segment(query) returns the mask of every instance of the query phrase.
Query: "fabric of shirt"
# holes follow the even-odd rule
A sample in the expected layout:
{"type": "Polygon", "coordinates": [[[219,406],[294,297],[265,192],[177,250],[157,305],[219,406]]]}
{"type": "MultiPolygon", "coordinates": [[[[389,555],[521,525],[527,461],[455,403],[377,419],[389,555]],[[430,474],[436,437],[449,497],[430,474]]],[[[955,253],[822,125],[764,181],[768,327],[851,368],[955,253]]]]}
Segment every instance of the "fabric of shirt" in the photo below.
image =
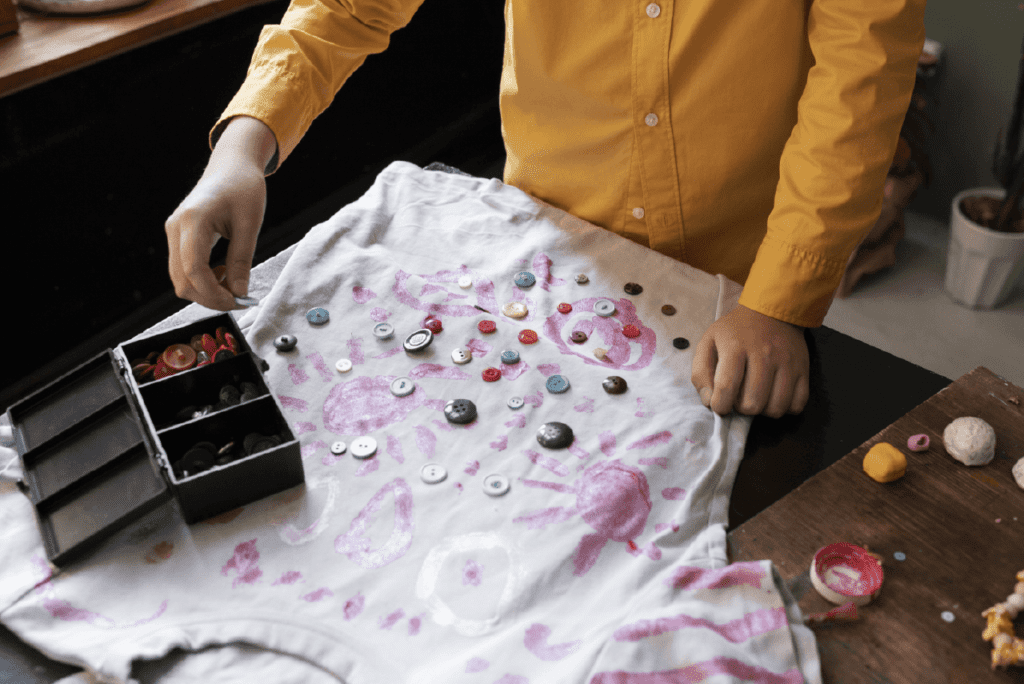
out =
{"type": "MultiPolygon", "coordinates": [[[[260,648],[257,654],[229,651],[172,668],[195,681],[261,681],[298,659],[347,684],[391,682],[471,684],[712,682],[821,683],[815,639],[770,560],[728,564],[725,529],[730,495],[752,418],[717,415],[702,405],[688,376],[694,350],[674,347],[674,337],[694,339],[735,305],[741,288],[585,222],[501,182],[435,172],[397,161],[384,170],[367,193],[301,239],[260,304],[236,319],[248,345],[269,364],[265,382],[280,402],[286,424],[258,426],[264,432],[283,428],[299,439],[306,483],[189,527],[170,503],[123,531],[89,557],[55,574],[46,564],[27,498],[12,487],[0,491],[0,619],[21,638],[55,659],[76,663],[116,682],[129,677],[132,661],[240,642],[260,648]],[[429,347],[405,352],[402,341],[432,315],[443,323],[429,347]],[[479,415],[467,424],[450,423],[442,411],[452,399],[471,399],[479,415]],[[574,431],[568,447],[541,445],[538,430],[554,420],[574,431]],[[222,662],[251,669],[247,678],[195,671],[222,662]],[[354,442],[369,435],[378,445],[370,459],[353,457],[354,442]],[[601,385],[611,374],[626,379],[626,392],[610,395],[601,385]],[[504,476],[510,488],[498,497],[484,486],[493,474],[504,476]],[[296,348],[281,352],[272,343],[284,333],[297,337],[296,348]],[[329,320],[317,326],[305,316],[315,306],[328,310],[329,320]],[[499,313],[511,301],[528,307],[522,319],[499,313]],[[379,340],[372,330],[381,321],[394,325],[394,337],[379,340]],[[440,482],[421,477],[428,463],[447,471],[440,482]],[[390,391],[400,376],[413,382],[411,394],[390,391]],[[456,364],[451,354],[458,347],[472,351],[468,364],[456,364]],[[525,270],[536,276],[533,285],[518,286],[513,277],[525,270]],[[547,388],[557,374],[569,381],[564,392],[547,388]],[[505,349],[520,353],[514,364],[499,360],[505,349]],[[594,305],[603,298],[615,304],[601,316],[594,305]],[[501,369],[496,382],[482,379],[487,367],[501,369]],[[630,280],[644,286],[636,295],[623,292],[630,280]],[[537,342],[522,342],[520,331],[535,330],[537,342]],[[484,319],[496,323],[494,333],[478,329],[484,319]],[[582,344],[569,341],[576,330],[589,336],[582,344]],[[331,451],[338,440],[349,446],[344,454],[331,451]]],[[[216,412],[170,430],[208,440],[219,418],[216,412]]],[[[200,387],[202,374],[216,374],[216,364],[160,380],[200,387]]]]}
{"type": "MultiPolygon", "coordinates": [[[[500,85],[502,129],[507,154],[504,181],[573,214],[712,274],[720,273],[745,286],[740,304],[778,319],[805,327],[821,326],[851,254],[880,216],[884,183],[915,82],[917,61],[924,42],[924,0],[686,0],[558,2],[543,0],[506,0],[505,56],[500,85]]],[[[394,31],[406,26],[423,0],[293,0],[280,24],[264,27],[245,82],[210,133],[211,148],[229,118],[245,114],[267,123],[277,137],[278,151],[267,172],[274,171],[367,55],[384,51],[394,31]]]]}

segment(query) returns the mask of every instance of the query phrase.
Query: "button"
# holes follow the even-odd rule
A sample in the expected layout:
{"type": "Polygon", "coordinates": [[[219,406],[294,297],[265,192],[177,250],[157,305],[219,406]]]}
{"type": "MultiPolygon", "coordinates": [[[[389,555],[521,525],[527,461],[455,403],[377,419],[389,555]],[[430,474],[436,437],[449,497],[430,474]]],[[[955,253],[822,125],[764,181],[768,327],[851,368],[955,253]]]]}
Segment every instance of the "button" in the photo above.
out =
{"type": "Polygon", "coordinates": [[[415,390],[415,384],[409,377],[399,377],[392,381],[390,388],[391,393],[400,397],[409,395],[415,390]]]}
{"type": "Polygon", "coordinates": [[[647,15],[651,18],[657,18],[660,14],[660,8],[658,4],[654,3],[647,4],[646,11],[647,15]]]}
{"type": "Polygon", "coordinates": [[[502,313],[508,317],[518,319],[524,317],[528,311],[526,305],[520,302],[509,302],[502,306],[502,313]]]}
{"type": "Polygon", "coordinates": [[[267,436],[257,433],[249,433],[243,439],[243,450],[246,455],[250,455],[264,451],[280,444],[281,440],[276,436],[267,436]]]}
{"type": "Polygon", "coordinates": [[[452,353],[452,359],[457,364],[464,364],[469,362],[472,357],[470,348],[463,347],[455,349],[452,353]]]}
{"type": "Polygon", "coordinates": [[[628,294],[633,295],[637,295],[643,292],[643,288],[640,284],[629,282],[624,287],[624,291],[628,294]]]}
{"type": "Polygon", "coordinates": [[[558,313],[569,314],[572,310],[572,305],[567,303],[560,303],[557,307],[558,313]]]}
{"type": "Polygon", "coordinates": [[[623,394],[628,388],[626,381],[622,377],[616,376],[610,376],[603,381],[602,386],[605,391],[610,394],[623,394]]]}
{"type": "Polygon", "coordinates": [[[428,463],[421,467],[420,477],[426,484],[436,484],[446,479],[447,475],[447,471],[442,465],[434,463],[428,463]]]}
{"type": "Polygon", "coordinates": [[[234,300],[236,305],[245,308],[249,308],[257,306],[259,304],[259,300],[246,296],[240,297],[235,295],[234,300]]]}
{"type": "Polygon", "coordinates": [[[459,287],[463,289],[467,289],[471,287],[473,283],[472,277],[468,275],[464,275],[458,278],[458,283],[459,287]]]}
{"type": "Polygon", "coordinates": [[[556,374],[549,377],[546,382],[546,388],[553,393],[563,393],[569,389],[570,385],[568,380],[563,375],[556,374]]]}
{"type": "Polygon", "coordinates": [[[585,284],[589,282],[589,277],[585,274],[582,273],[575,276],[575,281],[579,284],[585,284]]]}
{"type": "Polygon", "coordinates": [[[515,396],[508,399],[507,403],[508,407],[514,410],[517,410],[523,407],[525,403],[522,397],[515,396]]]}
{"type": "Polygon", "coordinates": [[[584,342],[588,339],[587,335],[581,331],[575,331],[570,335],[570,340],[576,344],[580,344],[584,342]]]}
{"type": "Polygon", "coordinates": [[[329,314],[327,310],[321,307],[315,307],[306,312],[306,319],[312,324],[317,325],[321,325],[325,323],[329,320],[329,314]]]}
{"type": "Polygon", "coordinates": [[[536,343],[538,340],[538,336],[536,332],[532,330],[528,329],[524,329],[518,334],[518,338],[521,343],[528,345],[536,343]]]}
{"type": "Polygon", "coordinates": [[[603,317],[611,317],[616,311],[615,305],[611,300],[605,299],[599,299],[594,303],[593,311],[597,314],[603,317]]]}
{"type": "Polygon", "coordinates": [[[506,350],[501,353],[501,359],[502,363],[509,364],[514,364],[520,362],[520,357],[519,353],[514,350],[506,350]]]}
{"type": "Polygon", "coordinates": [[[595,357],[602,361],[606,359],[607,354],[607,350],[602,348],[596,348],[592,351],[595,357]]]}
{"type": "Polygon", "coordinates": [[[422,350],[429,346],[433,339],[433,333],[428,329],[419,329],[408,336],[403,345],[404,349],[408,352],[417,352],[422,350]]]}
{"type": "Polygon", "coordinates": [[[478,326],[477,326],[481,333],[487,334],[495,332],[496,328],[495,322],[488,320],[483,320],[478,323],[478,326]]]}
{"type": "Polygon", "coordinates": [[[443,326],[441,320],[432,316],[427,318],[424,322],[423,327],[429,330],[434,334],[440,333],[443,329],[443,326]]]}
{"type": "Polygon", "coordinates": [[[484,479],[483,488],[486,494],[493,496],[500,496],[506,494],[510,488],[510,482],[506,476],[498,474],[491,474],[484,479]]]}
{"type": "Polygon", "coordinates": [[[459,424],[466,424],[472,422],[477,416],[477,409],[475,405],[471,400],[465,399],[455,399],[447,402],[444,408],[444,413],[447,420],[452,423],[459,424]]]}
{"type": "Polygon", "coordinates": [[[637,207],[632,210],[632,214],[634,218],[638,219],[642,219],[645,213],[643,207],[637,207]]]}
{"type": "Polygon", "coordinates": [[[535,276],[531,273],[527,271],[518,272],[514,277],[515,284],[521,288],[527,288],[532,286],[535,284],[536,280],[535,276]]]}
{"type": "Polygon", "coordinates": [[[686,339],[681,337],[673,338],[673,345],[678,349],[688,349],[690,342],[686,339]]]}
{"type": "Polygon", "coordinates": [[[622,331],[624,336],[628,338],[634,338],[639,337],[641,333],[638,327],[632,324],[629,324],[624,327],[622,331]]]}
{"type": "Polygon", "coordinates": [[[360,437],[353,441],[350,447],[351,455],[357,458],[364,459],[373,455],[377,449],[377,442],[373,437],[360,437]]]}
{"type": "Polygon", "coordinates": [[[661,312],[665,315],[670,316],[676,314],[676,309],[671,305],[666,304],[661,307],[661,312]]]}
{"type": "Polygon", "coordinates": [[[345,442],[341,441],[337,441],[331,445],[330,449],[333,454],[338,455],[345,453],[347,446],[345,442]]]}
{"type": "Polygon", "coordinates": [[[495,382],[501,378],[501,372],[498,368],[489,367],[482,372],[482,377],[484,381],[489,382],[495,382]]]}
{"type": "Polygon", "coordinates": [[[176,373],[190,368],[196,363],[197,357],[196,351],[190,346],[186,344],[175,344],[167,347],[159,359],[176,373]]]}
{"type": "Polygon", "coordinates": [[[568,447],[573,441],[574,436],[571,428],[566,424],[559,422],[550,422],[542,425],[538,430],[537,435],[537,440],[543,447],[555,449],[568,447]]]}
{"type": "Polygon", "coordinates": [[[657,115],[653,113],[649,113],[645,118],[645,122],[648,126],[652,127],[657,125],[658,121],[657,115]]]}
{"type": "Polygon", "coordinates": [[[390,339],[394,333],[394,326],[386,322],[381,322],[374,326],[373,331],[374,336],[381,340],[390,339]]]}
{"type": "Polygon", "coordinates": [[[343,373],[351,370],[353,366],[351,360],[347,359],[341,359],[336,362],[336,368],[338,371],[343,373]]]}

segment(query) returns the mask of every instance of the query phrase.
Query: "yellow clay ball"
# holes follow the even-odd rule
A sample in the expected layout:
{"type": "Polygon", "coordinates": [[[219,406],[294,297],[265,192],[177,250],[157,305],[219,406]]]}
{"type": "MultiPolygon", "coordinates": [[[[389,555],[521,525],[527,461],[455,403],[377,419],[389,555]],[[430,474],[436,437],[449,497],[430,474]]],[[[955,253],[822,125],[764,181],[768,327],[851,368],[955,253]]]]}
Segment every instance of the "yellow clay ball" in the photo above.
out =
{"type": "Polygon", "coordinates": [[[903,477],[906,471],[907,462],[903,453],[891,444],[884,442],[879,442],[870,449],[864,458],[863,469],[870,477],[876,481],[884,483],[893,481],[903,477]]]}

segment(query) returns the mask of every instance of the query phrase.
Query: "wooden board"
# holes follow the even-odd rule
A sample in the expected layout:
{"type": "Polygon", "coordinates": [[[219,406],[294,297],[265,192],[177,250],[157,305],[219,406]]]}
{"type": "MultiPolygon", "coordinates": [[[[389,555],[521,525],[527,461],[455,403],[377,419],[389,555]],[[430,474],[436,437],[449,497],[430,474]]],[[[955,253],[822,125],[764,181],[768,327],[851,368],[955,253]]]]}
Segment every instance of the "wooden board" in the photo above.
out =
{"type": "MultiPolygon", "coordinates": [[[[805,615],[835,607],[818,595],[809,582],[809,565],[818,548],[840,541],[855,543],[883,556],[884,583],[879,598],[859,610],[859,621],[815,627],[825,684],[971,684],[1024,682],[1024,666],[992,671],[989,645],[980,636],[986,624],[980,613],[1013,592],[1016,573],[1024,568],[1024,493],[1014,481],[1010,468],[1024,456],[1024,392],[981,366],[962,377],[729,534],[730,560],[735,561],[771,559],[788,582],[805,615]],[[985,466],[967,467],[949,457],[942,444],[942,431],[955,417],[979,416],[994,428],[997,438],[995,459],[985,466]],[[886,485],[871,480],[861,469],[866,450],[881,440],[895,445],[908,457],[906,476],[886,485]],[[925,432],[932,442],[928,451],[915,453],[906,448],[909,436],[925,432]],[[941,617],[945,610],[955,615],[950,624],[941,617]],[[902,563],[893,557],[898,550],[907,556],[902,563]]],[[[1024,637],[1024,614],[1016,620],[1016,635],[1024,637]]]]}

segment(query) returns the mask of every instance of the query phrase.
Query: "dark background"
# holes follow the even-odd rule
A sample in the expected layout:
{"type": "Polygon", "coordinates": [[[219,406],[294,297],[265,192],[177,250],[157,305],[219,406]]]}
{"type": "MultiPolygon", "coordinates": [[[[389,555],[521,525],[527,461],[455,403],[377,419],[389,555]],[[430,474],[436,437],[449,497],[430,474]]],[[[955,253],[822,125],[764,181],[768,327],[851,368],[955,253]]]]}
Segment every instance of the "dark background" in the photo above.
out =
{"type": "MultiPolygon", "coordinates": [[[[9,295],[4,305],[6,363],[0,365],[0,410],[103,350],[121,343],[190,303],[176,297],[168,272],[168,252],[164,222],[199,180],[209,157],[208,133],[243,82],[262,26],[279,23],[289,3],[278,1],[246,9],[0,99],[0,195],[6,199],[1,287],[9,295]]],[[[253,265],[259,264],[296,242],[311,228],[363,194],[383,168],[397,159],[423,166],[438,160],[474,175],[500,178],[504,157],[497,100],[504,45],[503,1],[447,2],[427,0],[381,55],[371,55],[344,85],[331,106],[317,118],[295,151],[268,181],[268,203],[253,265]]],[[[219,241],[211,261],[223,260],[228,241],[219,241]]]]}

